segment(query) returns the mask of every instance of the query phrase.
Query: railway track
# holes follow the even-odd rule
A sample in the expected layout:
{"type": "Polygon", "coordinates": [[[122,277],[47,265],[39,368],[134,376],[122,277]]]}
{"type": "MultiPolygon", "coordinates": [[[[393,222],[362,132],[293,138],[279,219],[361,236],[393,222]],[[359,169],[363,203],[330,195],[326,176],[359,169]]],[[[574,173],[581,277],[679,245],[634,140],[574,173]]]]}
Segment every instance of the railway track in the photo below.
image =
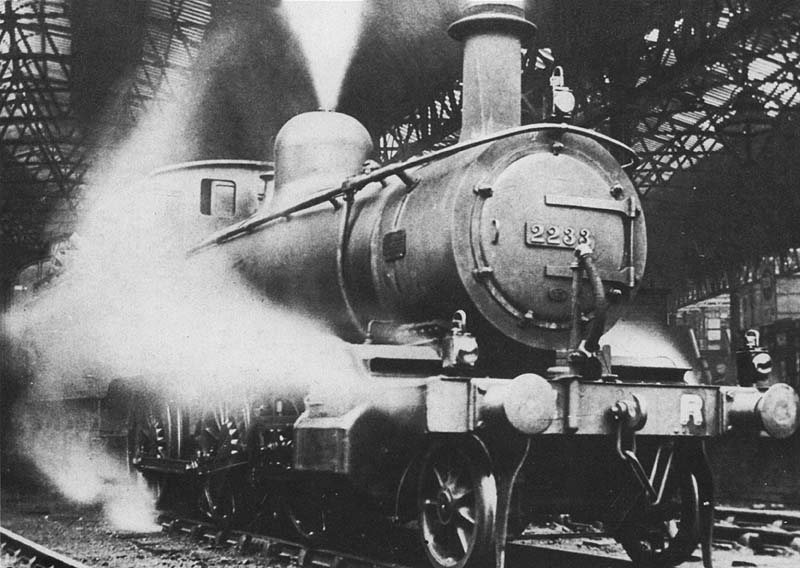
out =
{"type": "MultiPolygon", "coordinates": [[[[307,568],[419,568],[425,564],[424,560],[411,558],[393,559],[391,554],[376,557],[333,549],[325,546],[294,541],[283,538],[235,530],[222,531],[212,524],[165,513],[158,519],[165,534],[185,537],[198,544],[211,545],[216,549],[261,560],[268,565],[307,568]]],[[[611,553],[604,544],[604,533],[587,530],[577,530],[572,532],[527,533],[522,537],[507,544],[506,557],[508,567],[537,566],[580,568],[629,568],[634,564],[621,553],[611,553]]],[[[785,554],[790,547],[798,550],[800,543],[800,512],[779,511],[744,508],[718,507],[715,528],[715,547],[735,546],[733,542],[748,546],[756,553],[771,555],[785,554]]],[[[13,532],[3,528],[0,533],[4,565],[56,568],[82,568],[86,565],[35,543],[13,532]]]]}
{"type": "Polygon", "coordinates": [[[507,566],[511,567],[518,566],[545,566],[550,567],[563,566],[569,568],[630,568],[634,565],[628,557],[617,556],[596,551],[572,549],[566,549],[559,546],[522,540],[509,543],[506,554],[507,566]]]}
{"type": "MultiPolygon", "coordinates": [[[[159,519],[165,531],[174,534],[182,534],[223,547],[228,547],[240,554],[260,556],[281,565],[323,568],[419,568],[425,562],[406,559],[401,562],[343,552],[289,540],[239,531],[221,531],[211,524],[184,518],[165,515],[159,519]]],[[[506,554],[508,566],[538,565],[555,567],[562,566],[572,568],[630,568],[633,564],[625,557],[605,554],[596,550],[580,550],[561,547],[538,538],[532,539],[521,539],[509,542],[506,554]]],[[[554,539],[560,535],[552,535],[554,539]]]]}
{"type": "Polygon", "coordinates": [[[243,555],[256,555],[283,565],[291,565],[304,567],[313,566],[317,568],[405,568],[402,564],[312,546],[276,537],[234,530],[222,531],[212,524],[163,514],[159,520],[165,531],[171,534],[184,534],[196,540],[209,542],[217,546],[230,548],[243,555]]]}
{"type": "MultiPolygon", "coordinates": [[[[338,551],[284,539],[240,531],[221,531],[212,524],[163,514],[159,521],[167,533],[188,535],[194,539],[233,549],[239,554],[260,556],[281,565],[322,568],[418,568],[425,565],[424,560],[399,562],[338,551]]],[[[630,568],[633,564],[626,556],[606,554],[598,550],[580,550],[576,548],[565,548],[550,541],[564,536],[553,533],[548,540],[539,535],[533,538],[523,538],[509,542],[506,552],[507,566],[541,566],[573,568],[630,568]]]]}
{"type": "MultiPolygon", "coordinates": [[[[236,531],[222,533],[212,525],[189,520],[164,517],[163,524],[166,530],[187,533],[198,539],[209,540],[235,548],[241,553],[260,555],[294,565],[345,568],[408,568],[424,564],[421,560],[417,562],[394,562],[317,548],[296,542],[236,531]]],[[[622,568],[632,566],[632,562],[623,554],[609,553],[603,545],[603,532],[577,530],[570,532],[549,532],[529,534],[508,543],[506,555],[508,567],[532,565],[578,568],[622,568]]],[[[734,543],[751,548],[754,553],[776,556],[800,552],[800,512],[727,507],[719,506],[716,511],[714,535],[716,548],[731,548],[734,543]]]]}
{"type": "Polygon", "coordinates": [[[714,530],[714,537],[716,542],[735,542],[749,547],[758,553],[779,552],[786,549],[791,549],[800,552],[800,512],[779,510],[718,506],[715,510],[716,520],[714,530]]]}
{"type": "Polygon", "coordinates": [[[87,565],[31,541],[7,529],[0,527],[0,556],[3,560],[3,565],[9,560],[8,565],[25,566],[29,568],[88,568],[87,565]]]}

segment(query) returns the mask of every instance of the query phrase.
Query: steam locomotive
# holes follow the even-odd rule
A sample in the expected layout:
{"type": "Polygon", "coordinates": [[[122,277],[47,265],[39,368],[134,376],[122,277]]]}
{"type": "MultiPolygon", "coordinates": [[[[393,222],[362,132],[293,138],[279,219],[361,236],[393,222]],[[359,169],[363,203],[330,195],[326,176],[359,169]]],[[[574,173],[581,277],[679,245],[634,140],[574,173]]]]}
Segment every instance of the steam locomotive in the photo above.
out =
{"type": "Polygon", "coordinates": [[[432,567],[457,568],[504,562],[506,542],[537,515],[557,512],[603,521],[639,564],[678,564],[701,545],[705,567],[710,565],[714,494],[704,443],[733,429],[761,429],[778,438],[796,430],[798,398],[792,389],[779,383],[764,393],[755,388],[694,385],[683,382],[684,369],[618,363],[600,338],[632,300],[644,273],[647,242],[642,207],[625,169],[634,158],[632,150],[605,135],[558,121],[520,126],[519,58],[521,41],[535,32],[518,2],[474,2],[448,32],[464,44],[462,139],[455,145],[397,163],[370,166],[371,138],[352,117],[325,111],[297,115],[282,128],[275,142],[275,163],[210,161],[169,168],[158,175],[174,187],[185,185],[187,231],[215,231],[191,249],[191,259],[218,254],[271,300],[324,321],[348,342],[367,387],[345,400],[334,388],[310,393],[275,392],[248,394],[244,402],[201,407],[140,393],[130,413],[129,442],[131,464],[160,489],[190,476],[203,512],[220,522],[234,522],[253,501],[263,519],[282,519],[307,539],[334,536],[367,512],[414,529],[432,567]],[[258,500],[245,496],[246,491],[260,491],[258,500]]]}

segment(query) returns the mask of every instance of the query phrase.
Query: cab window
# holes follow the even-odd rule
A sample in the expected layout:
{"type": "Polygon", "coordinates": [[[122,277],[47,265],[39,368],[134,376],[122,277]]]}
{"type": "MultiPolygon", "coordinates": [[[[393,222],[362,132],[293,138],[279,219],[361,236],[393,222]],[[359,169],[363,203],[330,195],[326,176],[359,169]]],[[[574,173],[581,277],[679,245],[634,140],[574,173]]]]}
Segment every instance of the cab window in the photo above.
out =
{"type": "Polygon", "coordinates": [[[201,184],[200,205],[200,214],[218,217],[233,217],[236,212],[236,186],[235,182],[228,180],[207,179],[207,178],[202,180],[201,184]]]}

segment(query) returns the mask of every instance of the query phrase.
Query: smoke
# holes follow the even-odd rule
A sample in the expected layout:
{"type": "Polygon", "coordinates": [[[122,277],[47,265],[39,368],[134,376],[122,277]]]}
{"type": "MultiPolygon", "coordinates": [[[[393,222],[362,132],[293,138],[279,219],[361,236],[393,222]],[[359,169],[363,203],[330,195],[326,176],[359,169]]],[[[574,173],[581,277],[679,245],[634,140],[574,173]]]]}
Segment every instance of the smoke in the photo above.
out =
{"type": "Polygon", "coordinates": [[[359,0],[284,0],[282,5],[293,29],[300,40],[306,56],[319,102],[324,109],[332,110],[337,107],[340,91],[360,34],[363,15],[363,2],[359,0]]]}
{"type": "Polygon", "coordinates": [[[175,218],[185,212],[171,210],[167,201],[152,193],[145,175],[177,154],[191,155],[195,140],[185,135],[192,130],[192,98],[193,84],[173,103],[154,107],[116,154],[93,160],[99,165],[89,174],[90,186],[88,207],[74,238],[77,251],[56,285],[40,294],[33,304],[13,310],[5,317],[6,328],[33,350],[37,376],[36,389],[42,394],[64,395],[65,377],[98,376],[171,376],[166,386],[180,391],[252,385],[253,376],[267,385],[291,383],[306,388],[308,383],[325,376],[324,381],[346,381],[356,374],[343,344],[320,323],[304,319],[279,306],[272,305],[233,272],[224,255],[204,255],[187,261],[184,248],[186,241],[175,218]]]}
{"type": "MultiPolygon", "coordinates": [[[[35,379],[29,391],[32,405],[42,400],[104,395],[111,379],[143,381],[151,392],[180,400],[225,402],[250,393],[299,394],[315,386],[337,391],[345,398],[356,395],[359,372],[345,346],[320,323],[300,317],[257,294],[232,271],[223,255],[206,255],[186,261],[179,225],[170,221],[174,214],[141,183],[146,173],[177,155],[191,155],[196,141],[185,135],[191,132],[191,84],[179,102],[155,107],[117,151],[94,161],[100,165],[89,174],[90,189],[86,212],[73,239],[77,250],[56,282],[40,292],[33,301],[9,311],[3,325],[12,338],[27,348],[35,379]]],[[[18,445],[67,497],[81,503],[102,503],[109,520],[132,531],[152,528],[153,499],[144,488],[132,482],[127,467],[82,436],[65,439],[60,424],[37,430],[23,428],[18,445]]],[[[17,421],[28,422],[23,414],[17,421]]]]}
{"type": "Polygon", "coordinates": [[[19,447],[25,449],[26,457],[33,461],[50,482],[72,501],[84,505],[102,505],[105,516],[115,529],[128,531],[147,532],[159,531],[161,527],[156,522],[155,496],[142,481],[130,475],[125,464],[110,456],[91,428],[94,417],[88,409],[77,407],[68,407],[60,402],[39,402],[35,405],[26,406],[16,417],[19,447]]]}

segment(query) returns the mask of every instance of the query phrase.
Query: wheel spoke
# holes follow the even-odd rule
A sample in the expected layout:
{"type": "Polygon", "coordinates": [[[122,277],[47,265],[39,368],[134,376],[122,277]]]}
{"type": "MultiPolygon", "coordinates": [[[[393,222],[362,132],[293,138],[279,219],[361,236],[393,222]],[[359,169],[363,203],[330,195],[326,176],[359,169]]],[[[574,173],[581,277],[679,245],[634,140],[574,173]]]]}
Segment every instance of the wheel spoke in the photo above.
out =
{"type": "Polygon", "coordinates": [[[667,534],[669,539],[675,539],[679,533],[680,527],[680,521],[674,519],[670,519],[666,524],[666,528],[667,534]]]}
{"type": "Polygon", "coordinates": [[[148,412],[141,412],[135,421],[133,428],[134,433],[133,442],[133,449],[136,455],[141,456],[162,457],[164,445],[164,429],[158,417],[148,412]]]}
{"type": "Polygon", "coordinates": [[[469,507],[463,506],[459,507],[457,511],[460,518],[464,520],[471,525],[475,526],[476,522],[474,513],[469,507]]]}
{"type": "Polygon", "coordinates": [[[463,553],[467,553],[469,549],[469,544],[470,536],[465,528],[460,526],[456,526],[456,532],[461,549],[463,553]]]}
{"type": "Polygon", "coordinates": [[[447,485],[447,481],[446,479],[437,468],[434,464],[431,469],[435,477],[440,488],[445,488],[447,485]]]}
{"type": "Polygon", "coordinates": [[[203,507],[209,516],[213,516],[214,508],[214,500],[211,494],[211,489],[209,485],[205,484],[203,488],[203,507]]]}

